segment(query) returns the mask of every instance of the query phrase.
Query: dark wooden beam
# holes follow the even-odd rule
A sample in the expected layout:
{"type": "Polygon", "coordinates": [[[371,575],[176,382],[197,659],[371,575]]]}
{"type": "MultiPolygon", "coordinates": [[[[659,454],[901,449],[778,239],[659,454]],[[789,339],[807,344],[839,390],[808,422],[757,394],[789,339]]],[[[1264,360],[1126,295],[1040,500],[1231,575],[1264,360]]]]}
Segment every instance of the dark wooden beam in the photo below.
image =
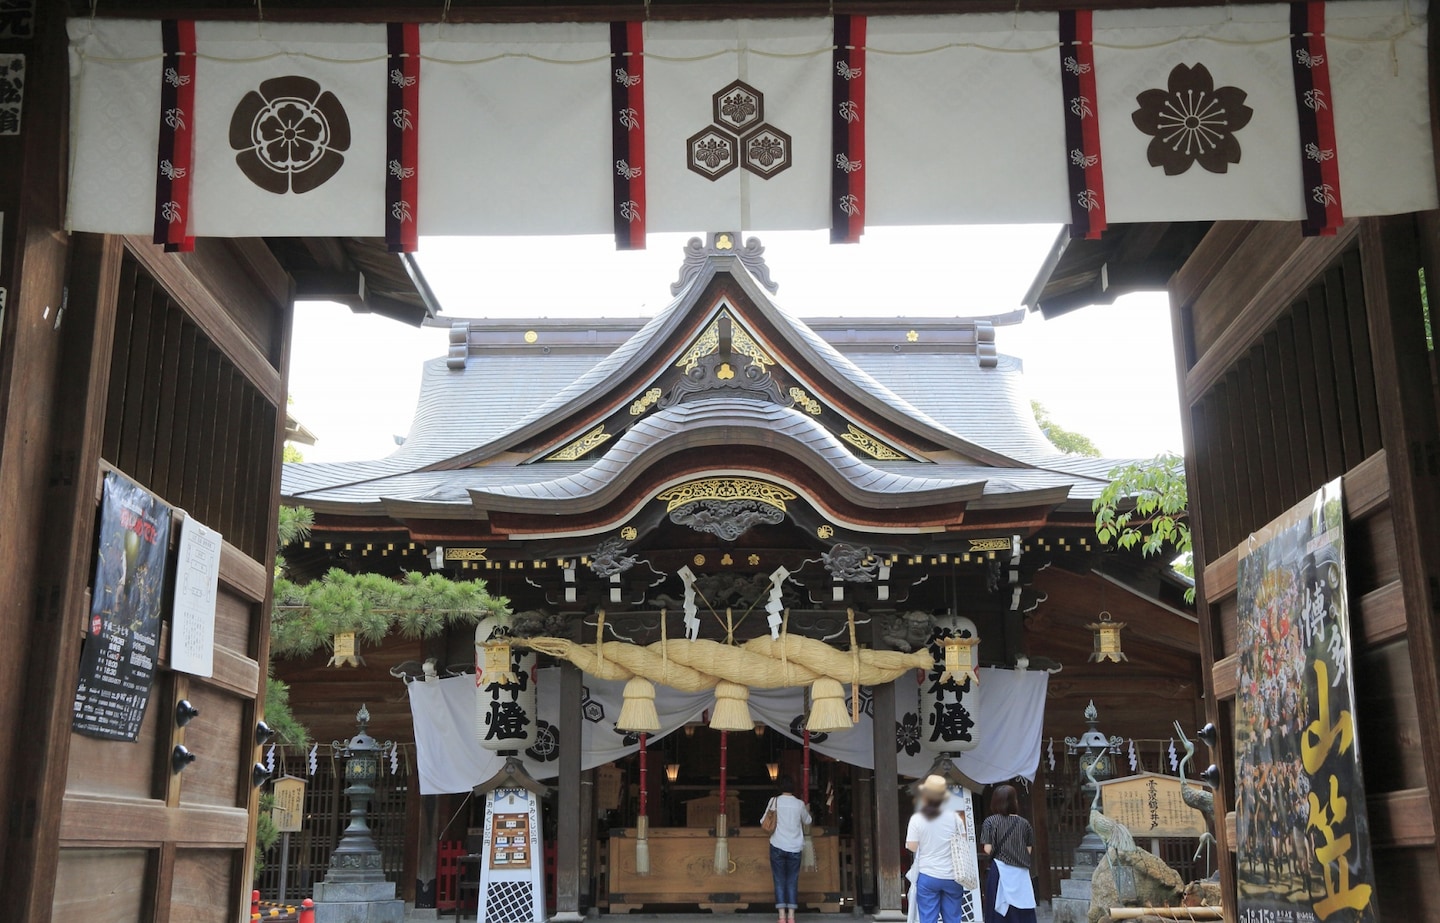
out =
{"type": "Polygon", "coordinates": [[[568,662],[560,663],[561,676],[560,689],[558,790],[558,814],[556,828],[556,905],[551,920],[572,923],[580,920],[581,874],[581,755],[583,718],[581,710],[583,676],[579,668],[568,662]]]}
{"type": "Polygon", "coordinates": [[[1422,224],[1414,215],[1362,220],[1360,233],[1365,295],[1382,432],[1390,478],[1391,511],[1410,650],[1409,658],[1416,701],[1420,704],[1419,722],[1432,821],[1440,806],[1440,741],[1440,717],[1433,705],[1440,700],[1440,635],[1436,629],[1437,588],[1440,584],[1440,547],[1434,540],[1434,525],[1440,518],[1440,465],[1435,458],[1440,440],[1431,357],[1428,350],[1418,272],[1423,265],[1428,279],[1440,279],[1440,264],[1435,245],[1436,222],[1432,213],[1422,224]]]}
{"type": "MultiPolygon", "coordinates": [[[[876,825],[874,838],[877,876],[877,905],[872,919],[878,921],[898,921],[906,919],[901,909],[902,889],[901,835],[897,788],[899,777],[893,720],[872,720],[872,737],[874,750],[876,825]]],[[[895,715],[896,697],[895,682],[872,687],[874,715],[882,716],[895,715]]]]}
{"type": "MultiPolygon", "coordinates": [[[[710,20],[745,18],[822,17],[832,15],[926,15],[958,13],[1041,12],[1075,9],[1127,10],[1141,8],[1222,5],[1220,0],[1023,0],[1019,4],[1002,0],[972,0],[958,4],[952,0],[843,0],[832,4],[814,0],[734,0],[705,4],[697,2],[573,2],[514,4],[431,3],[407,6],[391,0],[362,0],[291,3],[269,0],[261,7],[249,0],[212,0],[206,3],[142,2],[109,9],[101,2],[96,14],[158,19],[182,18],[245,21],[249,20],[327,22],[571,22],[710,20]]],[[[72,16],[92,15],[88,0],[70,0],[72,16]]],[[[1231,0],[1240,6],[1259,0],[1231,0]]]]}

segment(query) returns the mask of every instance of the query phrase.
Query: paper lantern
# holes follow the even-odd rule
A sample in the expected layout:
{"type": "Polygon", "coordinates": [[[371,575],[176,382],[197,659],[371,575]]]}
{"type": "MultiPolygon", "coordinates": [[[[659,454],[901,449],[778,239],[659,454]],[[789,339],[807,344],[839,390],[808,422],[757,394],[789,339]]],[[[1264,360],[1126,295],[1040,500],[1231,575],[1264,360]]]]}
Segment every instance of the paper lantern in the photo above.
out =
{"type": "Polygon", "coordinates": [[[503,621],[494,617],[483,619],[476,627],[476,732],[483,749],[502,752],[519,752],[534,745],[537,735],[535,673],[535,654],[514,652],[507,637],[508,629],[503,621]]]}

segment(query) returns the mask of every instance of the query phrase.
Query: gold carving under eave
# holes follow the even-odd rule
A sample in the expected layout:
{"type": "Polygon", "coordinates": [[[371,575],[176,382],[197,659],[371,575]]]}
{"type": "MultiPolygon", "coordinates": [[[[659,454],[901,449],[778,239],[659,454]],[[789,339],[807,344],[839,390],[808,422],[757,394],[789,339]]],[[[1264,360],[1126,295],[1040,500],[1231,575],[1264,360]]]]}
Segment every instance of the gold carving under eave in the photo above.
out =
{"type": "Polygon", "coordinates": [[[488,561],[486,556],[488,549],[483,547],[477,548],[472,547],[468,548],[445,548],[444,559],[448,561],[488,561]]]}
{"type": "Polygon", "coordinates": [[[786,502],[796,500],[796,495],[780,487],[756,479],[732,478],[708,478],[682,483],[659,494],[656,499],[667,502],[667,513],[692,502],[707,500],[751,500],[766,504],[783,511],[787,510],[786,502]]]}
{"type": "Polygon", "coordinates": [[[906,456],[898,452],[875,437],[861,430],[852,424],[847,424],[847,433],[841,434],[841,438],[877,460],[905,460],[906,456]]]}
{"type": "Polygon", "coordinates": [[[663,394],[662,389],[656,387],[648,390],[630,406],[629,413],[633,416],[638,416],[642,414],[657,403],[663,394]]]}
{"type": "Polygon", "coordinates": [[[1012,540],[1008,538],[987,538],[983,539],[969,539],[969,551],[973,552],[980,551],[1007,551],[1011,549],[1012,544],[1012,540]]]}
{"type": "Polygon", "coordinates": [[[563,461],[575,461],[611,438],[611,434],[606,433],[603,424],[556,452],[548,456],[546,460],[563,461]]]}
{"type": "Polygon", "coordinates": [[[796,406],[800,407],[810,414],[817,416],[821,414],[823,409],[821,404],[816,400],[810,397],[804,389],[797,387],[791,387],[788,392],[790,397],[796,406]]]}
{"type": "Polygon", "coordinates": [[[777,363],[734,318],[728,311],[722,311],[677,361],[676,366],[688,372],[697,366],[700,359],[718,352],[720,343],[719,330],[720,318],[726,318],[730,320],[732,327],[731,341],[734,352],[748,357],[753,364],[763,367],[773,366],[777,363]]]}

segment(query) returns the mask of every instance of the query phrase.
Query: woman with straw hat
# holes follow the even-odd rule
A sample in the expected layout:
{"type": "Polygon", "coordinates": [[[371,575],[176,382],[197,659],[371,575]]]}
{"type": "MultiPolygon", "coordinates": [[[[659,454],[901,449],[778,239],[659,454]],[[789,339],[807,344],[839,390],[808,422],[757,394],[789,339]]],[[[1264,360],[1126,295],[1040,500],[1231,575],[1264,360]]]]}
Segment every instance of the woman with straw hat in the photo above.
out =
{"type": "Polygon", "coordinates": [[[941,775],[929,775],[918,787],[919,804],[909,823],[905,846],[914,854],[915,892],[919,923],[963,923],[965,890],[957,880],[951,848],[951,840],[964,833],[966,821],[963,808],[950,804],[951,796],[946,780],[941,775]]]}

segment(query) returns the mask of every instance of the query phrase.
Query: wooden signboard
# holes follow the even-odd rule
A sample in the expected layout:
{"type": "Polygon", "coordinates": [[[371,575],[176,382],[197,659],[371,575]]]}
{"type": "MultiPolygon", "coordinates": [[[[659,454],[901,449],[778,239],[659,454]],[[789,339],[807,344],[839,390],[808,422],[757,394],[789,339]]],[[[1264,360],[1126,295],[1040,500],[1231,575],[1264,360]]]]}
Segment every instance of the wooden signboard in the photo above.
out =
{"type": "Polygon", "coordinates": [[[272,795],[274,802],[271,812],[272,820],[278,832],[285,833],[300,832],[304,816],[305,780],[291,776],[285,776],[272,783],[272,795]]]}
{"type": "Polygon", "coordinates": [[[530,831],[528,814],[523,813],[495,814],[492,827],[489,853],[491,869],[523,870],[530,868],[533,860],[530,849],[530,831]]]}
{"type": "MultiPolygon", "coordinates": [[[[1206,831],[1205,819],[1200,811],[1184,803],[1180,778],[1153,773],[1142,774],[1101,782],[1102,809],[1105,816],[1124,824],[1135,838],[1160,837],[1201,837],[1206,831]]],[[[1186,785],[1198,791],[1208,789],[1204,782],[1186,781],[1186,785]]]]}

